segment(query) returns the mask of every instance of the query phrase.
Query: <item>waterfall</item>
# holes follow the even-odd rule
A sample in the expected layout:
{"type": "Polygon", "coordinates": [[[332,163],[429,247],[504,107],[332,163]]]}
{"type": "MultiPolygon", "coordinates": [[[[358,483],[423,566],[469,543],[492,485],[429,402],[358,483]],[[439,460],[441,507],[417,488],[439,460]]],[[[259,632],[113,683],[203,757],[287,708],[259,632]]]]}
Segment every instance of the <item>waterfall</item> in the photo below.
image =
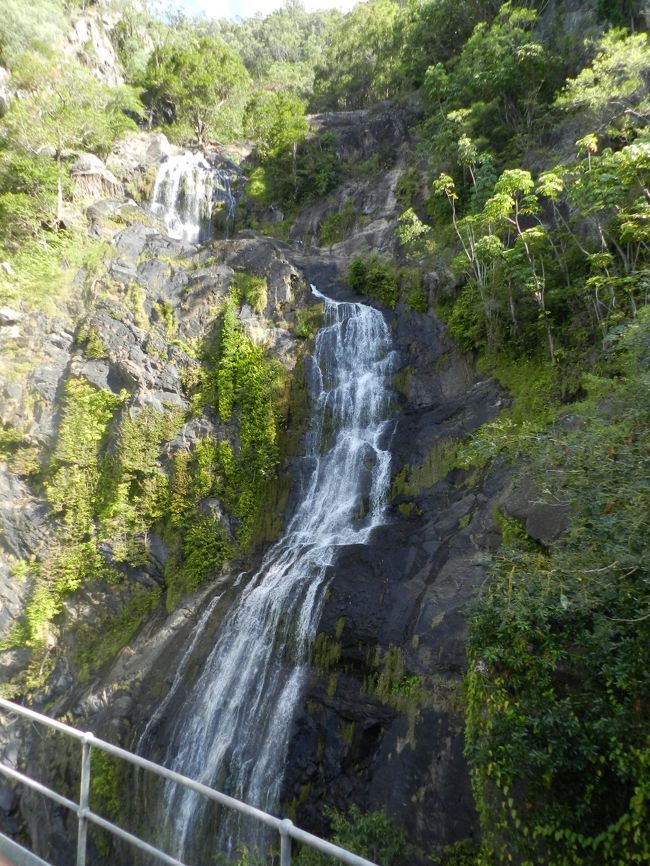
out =
{"type": "Polygon", "coordinates": [[[161,218],[170,237],[195,243],[206,241],[212,234],[212,217],[214,204],[221,201],[225,209],[225,227],[234,219],[235,203],[227,173],[210,165],[202,153],[185,152],[166,159],[158,168],[153,191],[151,208],[153,213],[161,218]]]}
{"type": "MultiPolygon", "coordinates": [[[[394,365],[389,330],[382,314],[368,305],[332,301],[311,288],[325,304],[325,324],[316,337],[310,382],[314,406],[306,443],[306,463],[310,468],[301,499],[282,539],[270,548],[256,574],[251,577],[220,628],[214,646],[186,702],[187,710],[172,730],[165,765],[268,811],[275,809],[279,797],[293,716],[308,672],[309,651],[316,634],[330,572],[338,547],[367,542],[374,528],[383,523],[390,472],[388,442],[391,434],[389,377],[394,365]]],[[[171,846],[179,859],[192,862],[201,860],[203,814],[200,797],[169,782],[165,790],[165,823],[173,822],[171,846]]],[[[238,841],[263,851],[265,843],[264,830],[225,814],[220,824],[219,847],[228,853],[238,841]]]]}

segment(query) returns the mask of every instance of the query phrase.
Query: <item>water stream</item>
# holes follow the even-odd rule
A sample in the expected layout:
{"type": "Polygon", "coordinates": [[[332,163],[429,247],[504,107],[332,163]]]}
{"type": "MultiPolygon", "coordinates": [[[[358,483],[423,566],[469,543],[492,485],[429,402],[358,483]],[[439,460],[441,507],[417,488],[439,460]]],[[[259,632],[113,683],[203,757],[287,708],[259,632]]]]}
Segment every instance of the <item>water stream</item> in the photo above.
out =
{"type": "MultiPolygon", "coordinates": [[[[211,652],[186,702],[187,712],[175,723],[164,764],[265,810],[273,811],[279,798],[292,721],[307,676],[309,652],[318,626],[331,566],[339,547],[367,542],[374,528],[383,522],[391,456],[386,448],[391,434],[389,381],[394,355],[384,315],[367,305],[332,301],[314,290],[325,306],[325,324],[316,337],[311,374],[313,413],[306,443],[307,478],[303,486],[302,497],[282,539],[269,549],[257,573],[250,578],[220,627],[211,652]]],[[[202,801],[193,793],[169,783],[165,790],[164,812],[175,824],[168,840],[176,856],[187,862],[200,862],[202,843],[202,801]]],[[[221,823],[218,848],[229,852],[238,842],[263,851],[264,831],[225,816],[221,823]]]]}
{"type": "Polygon", "coordinates": [[[226,229],[233,219],[236,203],[231,190],[228,174],[221,169],[211,166],[203,153],[185,152],[169,157],[159,166],[154,185],[151,208],[154,214],[163,220],[169,237],[194,243],[204,242],[213,235],[213,207],[220,201],[225,210],[224,223],[226,229]]]}

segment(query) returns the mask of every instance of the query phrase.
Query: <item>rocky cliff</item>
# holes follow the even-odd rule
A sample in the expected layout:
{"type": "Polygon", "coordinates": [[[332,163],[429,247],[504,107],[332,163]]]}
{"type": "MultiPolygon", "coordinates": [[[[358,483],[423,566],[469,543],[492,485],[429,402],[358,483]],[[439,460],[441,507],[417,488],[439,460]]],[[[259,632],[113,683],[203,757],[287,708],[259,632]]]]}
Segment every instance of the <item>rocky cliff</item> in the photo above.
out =
{"type": "MultiPolygon", "coordinates": [[[[238,574],[250,569],[291,509],[299,472],[300,435],[308,413],[302,363],[318,312],[307,288],[310,281],[335,298],[349,295],[344,276],[350,256],[389,245],[399,208],[394,190],[404,168],[400,156],[368,179],[349,183],[299,214],[286,244],[248,231],[198,247],[168,238],[148,208],[122,196],[125,187],[136,195],[150,192],[153,170],[170,149],[159,136],[139,135],[116,147],[106,166],[80,162],[79,175],[97,179],[79,187],[90,231],[107,245],[97,270],[78,274],[72,294],[55,315],[16,307],[0,310],[0,337],[4,343],[1,487],[0,629],[2,678],[9,693],[65,716],[109,739],[136,749],[149,720],[149,755],[160,758],[165,744],[156,737],[158,707],[175,714],[211,646],[215,630],[238,591],[238,574]],[[244,338],[282,368],[285,382],[278,415],[281,459],[273,485],[256,492],[265,499],[246,545],[236,541],[246,517],[223,492],[227,470],[220,442],[236,456],[242,444],[238,421],[223,421],[213,400],[219,317],[234,286],[238,285],[237,326],[244,338]],[[344,240],[326,249],[312,249],[319,223],[351,196],[365,217],[344,240]],[[238,275],[257,280],[265,291],[253,301],[238,275]],[[192,643],[192,661],[178,667],[192,643]]],[[[337,557],[313,654],[309,689],[293,729],[283,795],[284,811],[309,829],[325,833],[323,802],[343,809],[353,802],[368,810],[386,810],[421,854],[475,833],[476,824],[463,749],[464,610],[485,578],[485,566],[500,537],[493,515],[509,479],[506,469],[488,477],[449,467],[448,448],[497,415],[507,399],[492,380],[481,381],[451,341],[431,308],[419,313],[402,303],[386,312],[400,362],[395,376],[391,498],[387,523],[369,545],[342,549],[337,557]]],[[[342,159],[369,158],[385,145],[383,122],[362,112],[320,117],[316,123],[338,130],[342,159]]],[[[31,798],[23,796],[20,816],[38,850],[59,850],[64,863],[70,828],[55,815],[44,821],[31,798]]],[[[45,743],[32,750],[30,760],[44,776],[73,783],[75,773],[45,743]]],[[[17,829],[17,802],[5,788],[2,805],[17,829]]],[[[5,751],[15,735],[9,726],[1,739],[5,751]]],[[[394,144],[402,138],[396,121],[394,144]]]]}

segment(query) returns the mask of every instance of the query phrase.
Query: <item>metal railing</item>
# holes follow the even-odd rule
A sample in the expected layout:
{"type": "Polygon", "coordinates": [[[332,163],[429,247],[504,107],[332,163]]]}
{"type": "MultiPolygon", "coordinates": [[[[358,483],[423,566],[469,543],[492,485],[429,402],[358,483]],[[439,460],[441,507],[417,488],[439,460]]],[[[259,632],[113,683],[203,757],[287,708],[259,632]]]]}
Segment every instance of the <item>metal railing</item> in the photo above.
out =
{"type": "Polygon", "coordinates": [[[377,866],[371,862],[349,851],[298,828],[288,819],[280,819],[198,782],[98,738],[91,733],[84,733],[68,725],[0,697],[0,708],[65,734],[81,743],[81,774],[79,802],[72,801],[5,763],[0,762],[0,772],[10,779],[23,784],[76,814],[78,819],[77,855],[76,866],[86,866],[88,825],[93,824],[170,866],[186,866],[182,862],[90,810],[91,750],[95,748],[145,770],[186,787],[223,806],[255,819],[276,831],[280,838],[280,866],[291,866],[291,841],[295,840],[333,857],[350,866],[377,866]]]}

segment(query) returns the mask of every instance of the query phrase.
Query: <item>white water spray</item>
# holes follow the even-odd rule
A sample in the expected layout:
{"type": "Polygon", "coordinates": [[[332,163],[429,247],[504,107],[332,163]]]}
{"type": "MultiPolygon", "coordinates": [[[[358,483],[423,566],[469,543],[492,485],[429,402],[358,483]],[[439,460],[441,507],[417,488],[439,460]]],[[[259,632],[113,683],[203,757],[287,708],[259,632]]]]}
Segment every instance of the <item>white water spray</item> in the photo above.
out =
{"type": "Polygon", "coordinates": [[[168,234],[172,238],[196,243],[208,240],[212,233],[212,217],[213,207],[216,202],[222,202],[226,212],[225,217],[226,226],[234,218],[235,204],[228,176],[223,170],[212,167],[202,153],[185,152],[168,158],[159,166],[154,186],[151,205],[153,213],[163,220],[168,234]]]}
{"type": "MultiPolygon", "coordinates": [[[[387,448],[392,426],[389,416],[389,375],[394,366],[389,331],[381,312],[363,304],[334,302],[313,289],[316,296],[325,302],[325,325],[316,337],[312,375],[313,417],[306,444],[306,456],[312,468],[301,501],[282,539],[268,551],[258,571],[249,581],[220,628],[215,645],[187,701],[187,713],[175,725],[167,751],[165,765],[268,811],[274,810],[279,797],[292,723],[308,670],[308,656],[318,625],[331,566],[340,547],[367,542],[374,528],[383,523],[391,457],[387,448]]],[[[201,800],[192,792],[168,782],[165,791],[164,815],[173,817],[173,839],[168,840],[180,860],[198,861],[203,847],[201,800]]],[[[219,841],[222,850],[231,851],[238,841],[263,850],[264,831],[224,816],[219,841]]]]}

